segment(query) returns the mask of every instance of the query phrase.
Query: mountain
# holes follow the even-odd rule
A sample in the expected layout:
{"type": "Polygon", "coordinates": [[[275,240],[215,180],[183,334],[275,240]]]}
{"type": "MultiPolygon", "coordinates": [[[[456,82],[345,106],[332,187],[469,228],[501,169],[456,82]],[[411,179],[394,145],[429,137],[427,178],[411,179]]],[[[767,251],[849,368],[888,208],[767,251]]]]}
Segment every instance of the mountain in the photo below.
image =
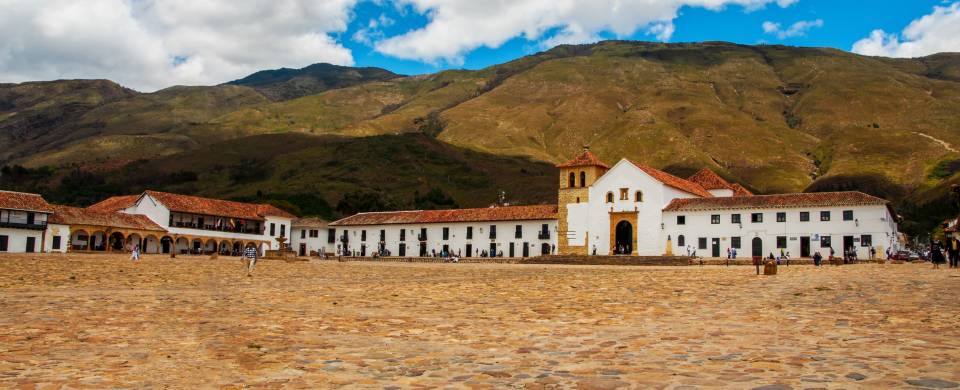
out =
{"type": "MultiPolygon", "coordinates": [[[[22,165],[26,169],[115,171],[146,163],[168,165],[218,146],[252,139],[264,142],[297,134],[313,139],[351,139],[359,143],[382,143],[404,133],[430,138],[435,146],[476,153],[462,157],[485,163],[504,155],[549,164],[565,160],[586,144],[610,163],[625,156],[683,176],[705,166],[760,193],[809,190],[860,189],[895,200],[908,215],[910,231],[924,231],[958,208],[947,192],[960,167],[960,54],[946,53],[915,59],[868,57],[832,49],[764,45],[754,46],[715,42],[677,44],[607,41],[589,45],[567,45],[477,71],[457,70],[407,77],[377,72],[381,77],[323,64],[299,70],[264,71],[226,85],[133,95],[95,93],[83,110],[37,123],[32,132],[53,134],[35,139],[0,156],[5,165],[22,165]],[[317,89],[296,87],[303,76],[317,89]],[[181,104],[189,94],[205,104],[181,104]],[[304,76],[331,71],[339,77],[304,76]]],[[[0,98],[0,139],[11,136],[11,124],[24,123],[23,112],[5,107],[46,107],[46,101],[0,98]]],[[[372,154],[351,176],[394,174],[388,155],[372,154]]],[[[191,190],[242,195],[247,186],[201,179],[191,190]]],[[[533,188],[545,188],[545,194],[525,193],[520,202],[552,196],[553,178],[527,177],[533,188]]],[[[366,182],[343,185],[323,196],[331,205],[352,188],[369,188],[366,182]]],[[[295,175],[279,179],[296,192],[308,191],[308,178],[295,175]]],[[[468,194],[455,187],[445,187],[462,204],[476,205],[468,194]]],[[[275,162],[282,150],[267,149],[252,154],[275,162]]],[[[61,107],[67,99],[52,90],[48,107],[61,107]]],[[[3,91],[30,85],[0,85],[0,97],[10,95],[3,91]]],[[[425,165],[433,156],[414,154],[408,155],[425,165]]],[[[427,188],[409,181],[397,191],[427,188]]],[[[334,168],[314,165],[319,175],[334,168]]],[[[427,182],[434,178],[425,172],[416,176],[427,182]]],[[[33,96],[48,96],[39,88],[33,96]]]]}
{"type": "Polygon", "coordinates": [[[228,84],[251,87],[272,100],[277,101],[288,100],[329,90],[347,87],[373,81],[385,81],[401,76],[384,69],[372,67],[357,68],[340,66],[323,63],[318,63],[299,69],[282,68],[280,69],[260,71],[241,79],[229,82],[228,84]]]}

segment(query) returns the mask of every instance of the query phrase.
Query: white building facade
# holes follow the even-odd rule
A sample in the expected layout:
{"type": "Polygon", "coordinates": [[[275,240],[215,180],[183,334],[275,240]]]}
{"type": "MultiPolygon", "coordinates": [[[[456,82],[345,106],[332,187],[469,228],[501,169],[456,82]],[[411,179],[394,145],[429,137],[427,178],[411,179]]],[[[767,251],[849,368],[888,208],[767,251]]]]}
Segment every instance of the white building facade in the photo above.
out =
{"type": "Polygon", "coordinates": [[[441,256],[476,257],[527,257],[556,254],[556,205],[537,205],[532,206],[508,206],[472,209],[408,211],[390,212],[362,213],[329,224],[336,234],[336,253],[356,256],[429,257],[441,256]]]}
{"type": "Polygon", "coordinates": [[[47,245],[45,239],[48,226],[48,218],[53,211],[51,207],[40,195],[27,193],[7,191],[0,191],[0,253],[30,253],[42,251],[47,245]]]}

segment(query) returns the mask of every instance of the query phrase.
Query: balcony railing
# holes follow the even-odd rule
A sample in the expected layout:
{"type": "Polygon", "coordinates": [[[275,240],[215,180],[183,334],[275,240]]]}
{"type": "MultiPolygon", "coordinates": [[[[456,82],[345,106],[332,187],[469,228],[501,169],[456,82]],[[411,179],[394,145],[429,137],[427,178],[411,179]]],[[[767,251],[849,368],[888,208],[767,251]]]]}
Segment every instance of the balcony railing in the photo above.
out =
{"type": "Polygon", "coordinates": [[[538,235],[538,239],[543,240],[549,240],[550,238],[550,232],[548,231],[540,231],[538,235]]]}
{"type": "Polygon", "coordinates": [[[0,227],[5,228],[21,229],[30,230],[45,230],[47,226],[47,222],[36,222],[32,223],[12,221],[0,221],[0,227]]]}
{"type": "Polygon", "coordinates": [[[185,228],[203,230],[224,232],[233,233],[250,234],[261,235],[265,232],[263,226],[259,229],[253,228],[243,228],[239,226],[235,227],[210,225],[209,224],[201,225],[189,222],[175,222],[170,225],[170,227],[185,228]]]}

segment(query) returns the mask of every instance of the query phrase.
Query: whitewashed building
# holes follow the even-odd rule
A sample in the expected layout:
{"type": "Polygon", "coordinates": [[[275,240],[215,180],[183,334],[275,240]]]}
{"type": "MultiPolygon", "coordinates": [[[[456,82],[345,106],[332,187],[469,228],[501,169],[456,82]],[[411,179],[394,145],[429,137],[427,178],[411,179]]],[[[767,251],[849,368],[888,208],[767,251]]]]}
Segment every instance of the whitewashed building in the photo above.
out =
{"type": "Polygon", "coordinates": [[[330,223],[331,228],[336,229],[337,253],[361,256],[372,256],[376,253],[382,256],[411,257],[453,256],[468,257],[527,257],[553,254],[556,250],[556,205],[533,205],[447,210],[428,210],[362,213],[330,223]]]}
{"type": "Polygon", "coordinates": [[[298,256],[310,256],[324,254],[331,254],[335,253],[336,247],[336,232],[335,228],[330,227],[328,222],[319,218],[300,218],[293,221],[291,225],[291,233],[290,237],[291,249],[297,251],[298,256]]]}
{"type": "Polygon", "coordinates": [[[53,213],[53,209],[40,195],[28,193],[7,191],[0,191],[0,253],[24,253],[41,252],[48,246],[45,240],[48,223],[48,217],[53,213]]]}

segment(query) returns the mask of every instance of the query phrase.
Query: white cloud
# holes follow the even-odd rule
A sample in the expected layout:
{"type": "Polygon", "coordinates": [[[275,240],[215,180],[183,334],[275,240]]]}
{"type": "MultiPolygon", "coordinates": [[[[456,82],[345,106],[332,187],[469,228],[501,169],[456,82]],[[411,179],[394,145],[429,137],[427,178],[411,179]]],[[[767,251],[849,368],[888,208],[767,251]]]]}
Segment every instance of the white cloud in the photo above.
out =
{"type": "Polygon", "coordinates": [[[762,28],[765,33],[775,35],[780,39],[792,38],[793,37],[804,36],[810,29],[822,27],[824,23],[820,18],[815,20],[807,21],[799,21],[792,24],[786,29],[782,29],[781,23],[766,21],[762,24],[762,28]]]}
{"type": "Polygon", "coordinates": [[[445,61],[449,63],[462,63],[465,54],[479,47],[496,48],[512,38],[522,37],[548,47],[563,43],[584,43],[600,40],[600,33],[610,33],[618,37],[627,37],[641,30],[663,41],[669,40],[674,31],[673,22],[682,6],[701,7],[717,11],[728,5],[740,5],[751,11],[774,3],[785,8],[798,0],[485,0],[398,0],[405,7],[430,19],[426,26],[400,35],[377,41],[375,47],[377,51],[397,58],[419,60],[434,63],[445,61]]]}
{"type": "Polygon", "coordinates": [[[879,29],[871,32],[870,36],[855,42],[851,50],[856,53],[867,55],[894,57],[919,57],[942,52],[960,52],[960,7],[960,2],[955,2],[947,6],[937,6],[932,13],[915,20],[903,30],[901,34],[889,33],[879,29]]]}
{"type": "Polygon", "coordinates": [[[301,67],[320,61],[348,65],[353,63],[352,54],[329,34],[345,31],[355,0],[274,0],[269,2],[252,0],[83,0],[0,0],[0,81],[9,82],[62,78],[108,78],[137,89],[152,90],[176,84],[215,84],[238,78],[259,70],[284,66],[301,67]]]}

